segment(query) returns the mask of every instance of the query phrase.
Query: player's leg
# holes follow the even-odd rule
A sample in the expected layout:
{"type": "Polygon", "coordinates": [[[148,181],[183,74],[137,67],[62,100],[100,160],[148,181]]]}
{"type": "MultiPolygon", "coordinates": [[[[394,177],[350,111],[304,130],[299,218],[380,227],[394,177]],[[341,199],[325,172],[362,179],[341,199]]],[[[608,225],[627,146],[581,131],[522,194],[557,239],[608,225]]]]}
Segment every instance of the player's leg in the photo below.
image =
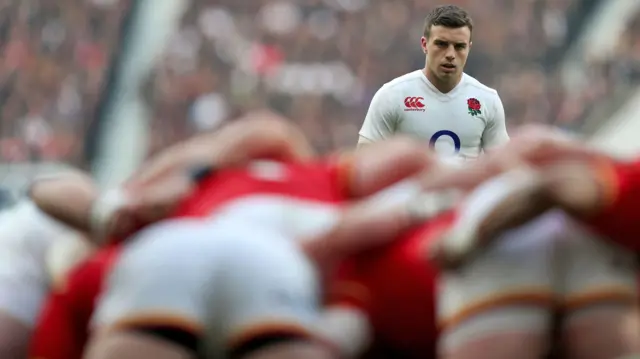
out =
{"type": "Polygon", "coordinates": [[[554,270],[551,264],[554,257],[556,237],[558,228],[551,214],[506,234],[457,270],[443,272],[440,281],[439,306],[438,310],[443,331],[439,344],[441,357],[446,359],[479,358],[504,359],[511,358],[541,358],[548,349],[548,337],[555,296],[554,270]]]}
{"type": "Polygon", "coordinates": [[[0,357],[11,359],[23,359],[27,351],[30,336],[33,324],[28,324],[19,319],[17,319],[11,309],[3,308],[0,311],[0,357]]]}
{"type": "Polygon", "coordinates": [[[332,348],[321,340],[316,330],[321,314],[319,279],[312,263],[308,260],[295,241],[268,230],[243,230],[232,233],[224,239],[223,250],[221,257],[214,305],[220,314],[220,321],[214,323],[218,337],[209,339],[219,343],[218,348],[231,358],[240,359],[265,359],[269,358],[292,359],[322,359],[335,357],[332,348]]]}
{"type": "Polygon", "coordinates": [[[633,254],[598,239],[582,228],[575,227],[570,236],[561,241],[564,273],[563,294],[563,332],[564,346],[570,359],[592,359],[621,358],[633,354],[640,355],[640,327],[638,323],[637,311],[640,300],[637,291],[637,268],[633,254]]]}
{"type": "Polygon", "coordinates": [[[206,297],[216,261],[216,250],[211,250],[215,241],[203,227],[202,223],[183,220],[179,221],[174,220],[157,224],[135,236],[130,244],[123,250],[107,280],[102,296],[97,305],[92,324],[92,337],[85,353],[85,358],[115,359],[152,358],[174,359],[195,358],[199,341],[209,309],[206,297]]]}

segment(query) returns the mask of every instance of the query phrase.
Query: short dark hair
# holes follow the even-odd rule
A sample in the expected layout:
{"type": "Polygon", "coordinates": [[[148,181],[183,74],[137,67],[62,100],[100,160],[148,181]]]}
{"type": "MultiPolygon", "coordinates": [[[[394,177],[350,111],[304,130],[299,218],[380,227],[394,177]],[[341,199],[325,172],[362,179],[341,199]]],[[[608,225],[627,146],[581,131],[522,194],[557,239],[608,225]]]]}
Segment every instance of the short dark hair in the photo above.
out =
{"type": "Polygon", "coordinates": [[[442,5],[435,8],[426,16],[423,33],[424,37],[429,38],[430,32],[432,26],[441,26],[449,28],[457,28],[468,27],[471,32],[473,31],[473,22],[467,11],[460,7],[455,5],[442,5]]]}

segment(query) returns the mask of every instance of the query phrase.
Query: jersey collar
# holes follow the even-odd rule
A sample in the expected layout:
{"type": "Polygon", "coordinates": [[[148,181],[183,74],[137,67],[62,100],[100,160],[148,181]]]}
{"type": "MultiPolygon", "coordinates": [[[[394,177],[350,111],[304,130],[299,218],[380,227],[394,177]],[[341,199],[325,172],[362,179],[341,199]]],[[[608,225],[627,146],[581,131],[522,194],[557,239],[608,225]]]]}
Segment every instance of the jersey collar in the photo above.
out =
{"type": "Polygon", "coordinates": [[[452,90],[447,93],[443,93],[434,86],[429,80],[424,72],[425,71],[420,69],[421,77],[429,89],[438,99],[446,101],[454,98],[461,88],[463,89],[467,76],[464,72],[460,81],[452,90]]]}

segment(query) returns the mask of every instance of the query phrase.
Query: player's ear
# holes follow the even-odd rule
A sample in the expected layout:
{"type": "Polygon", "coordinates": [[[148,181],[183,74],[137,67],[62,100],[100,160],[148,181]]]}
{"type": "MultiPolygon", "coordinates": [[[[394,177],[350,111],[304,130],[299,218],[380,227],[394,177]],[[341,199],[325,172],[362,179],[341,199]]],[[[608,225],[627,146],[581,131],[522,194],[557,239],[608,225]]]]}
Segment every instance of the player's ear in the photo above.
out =
{"type": "Polygon", "coordinates": [[[428,41],[426,37],[422,36],[421,39],[421,47],[423,51],[423,53],[427,54],[428,53],[427,46],[428,41]]]}

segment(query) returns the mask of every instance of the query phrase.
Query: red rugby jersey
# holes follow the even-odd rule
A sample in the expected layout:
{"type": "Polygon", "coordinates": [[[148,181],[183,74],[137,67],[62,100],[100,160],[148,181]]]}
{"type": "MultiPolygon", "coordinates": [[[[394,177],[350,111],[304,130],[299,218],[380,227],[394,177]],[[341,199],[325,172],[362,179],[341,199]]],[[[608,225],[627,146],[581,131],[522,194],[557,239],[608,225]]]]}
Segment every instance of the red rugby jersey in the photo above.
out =
{"type": "Polygon", "coordinates": [[[436,357],[436,345],[438,335],[435,304],[436,300],[435,291],[437,276],[437,270],[429,264],[425,256],[425,247],[454,222],[455,214],[451,211],[417,228],[410,230],[388,246],[354,256],[346,260],[341,266],[329,286],[328,305],[355,307],[367,314],[374,330],[374,347],[383,348],[395,357],[423,359],[436,357]]]}
{"type": "Polygon", "coordinates": [[[619,244],[636,251],[640,252],[640,160],[629,162],[619,162],[611,160],[604,163],[598,163],[596,175],[604,193],[605,201],[603,208],[593,216],[586,219],[586,222],[598,232],[619,244]]]}
{"type": "Polygon", "coordinates": [[[222,205],[242,197],[259,194],[275,194],[305,200],[329,203],[339,203],[348,198],[350,194],[349,190],[351,170],[349,161],[332,158],[313,162],[289,164],[270,161],[256,161],[245,167],[233,169],[224,169],[213,173],[202,180],[193,194],[180,205],[175,215],[179,217],[197,217],[209,215],[222,205]]]}
{"type": "Polygon", "coordinates": [[[87,260],[80,264],[71,271],[63,283],[52,291],[44,307],[31,340],[29,352],[29,357],[49,359],[81,359],[89,335],[88,330],[89,324],[94,308],[95,302],[102,289],[104,277],[119,253],[119,246],[111,246],[100,250],[87,260]]]}

